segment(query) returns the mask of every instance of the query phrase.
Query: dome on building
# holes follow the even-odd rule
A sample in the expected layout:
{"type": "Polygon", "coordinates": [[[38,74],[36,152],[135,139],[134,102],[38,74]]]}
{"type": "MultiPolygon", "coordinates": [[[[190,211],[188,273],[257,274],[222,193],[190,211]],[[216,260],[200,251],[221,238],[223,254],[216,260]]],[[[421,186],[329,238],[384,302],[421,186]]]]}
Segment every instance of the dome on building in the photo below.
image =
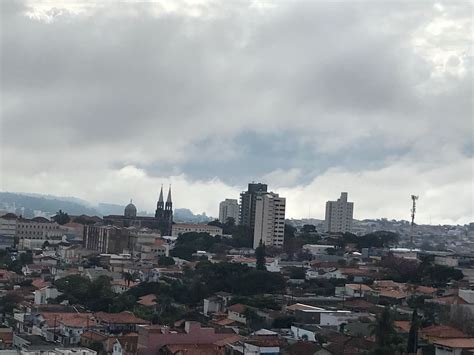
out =
{"type": "Polygon", "coordinates": [[[130,218],[135,218],[137,214],[137,210],[135,205],[134,205],[131,200],[130,202],[125,208],[124,212],[124,216],[130,218]]]}

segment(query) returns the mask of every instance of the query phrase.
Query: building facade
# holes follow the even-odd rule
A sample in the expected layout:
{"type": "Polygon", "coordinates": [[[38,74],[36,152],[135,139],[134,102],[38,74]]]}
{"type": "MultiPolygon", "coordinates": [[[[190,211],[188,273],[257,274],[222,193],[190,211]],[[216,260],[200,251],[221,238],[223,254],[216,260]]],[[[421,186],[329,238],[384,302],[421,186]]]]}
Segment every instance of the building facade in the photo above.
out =
{"type": "Polygon", "coordinates": [[[18,217],[14,214],[12,213],[8,213],[0,217],[0,235],[13,238],[16,236],[17,226],[18,217]]]}
{"type": "Polygon", "coordinates": [[[226,223],[227,219],[232,217],[236,225],[239,223],[239,219],[240,207],[238,202],[237,199],[225,199],[224,201],[220,202],[219,207],[219,221],[222,223],[226,223]]]}
{"type": "Polygon", "coordinates": [[[267,185],[260,183],[248,183],[248,190],[241,193],[240,198],[240,207],[239,224],[250,227],[253,231],[255,224],[255,214],[256,200],[259,195],[267,192],[267,185]]]}
{"type": "Polygon", "coordinates": [[[342,192],[340,198],[336,201],[327,201],[326,205],[325,224],[325,231],[332,233],[341,233],[350,232],[352,228],[354,202],[348,202],[348,192],[342,192]]]}
{"type": "Polygon", "coordinates": [[[63,236],[67,233],[68,229],[58,224],[43,217],[36,217],[32,219],[19,218],[17,221],[16,238],[18,242],[18,246],[20,250],[28,249],[41,248],[46,241],[50,244],[57,244],[62,241],[63,236]]]}
{"type": "Polygon", "coordinates": [[[257,248],[261,240],[264,245],[271,245],[277,247],[282,247],[284,240],[285,213],[286,203],[286,199],[272,192],[257,195],[255,203],[254,224],[255,222],[254,229],[253,248],[257,248]]]}
{"type": "Polygon", "coordinates": [[[109,225],[87,225],[84,231],[84,247],[90,250],[96,251],[100,253],[122,253],[124,249],[128,249],[130,241],[130,231],[126,228],[109,225]]]}

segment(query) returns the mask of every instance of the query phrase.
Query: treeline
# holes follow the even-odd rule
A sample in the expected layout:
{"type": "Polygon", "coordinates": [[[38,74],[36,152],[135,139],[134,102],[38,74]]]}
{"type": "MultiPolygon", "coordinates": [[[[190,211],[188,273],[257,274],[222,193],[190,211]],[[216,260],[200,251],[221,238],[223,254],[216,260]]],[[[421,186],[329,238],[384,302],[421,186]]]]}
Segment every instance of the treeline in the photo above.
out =
{"type": "Polygon", "coordinates": [[[393,256],[389,256],[381,261],[380,264],[384,269],[385,278],[391,279],[397,282],[406,282],[431,286],[444,287],[448,282],[461,280],[464,276],[461,270],[442,265],[437,265],[431,260],[423,257],[422,262],[415,260],[410,260],[403,258],[398,258],[393,256]]]}
{"type": "Polygon", "coordinates": [[[55,285],[62,294],[55,302],[67,300],[72,304],[78,304],[92,311],[120,312],[126,310],[133,310],[136,315],[156,323],[169,324],[178,318],[188,307],[200,305],[203,299],[219,291],[225,291],[238,296],[252,296],[264,294],[283,292],[285,287],[285,280],[281,274],[258,270],[240,264],[199,262],[194,270],[186,268],[182,279],[165,279],[159,282],[144,282],[121,294],[115,294],[112,290],[112,286],[110,278],[102,276],[92,281],[79,275],[72,275],[55,281],[55,285]],[[149,294],[157,295],[157,306],[153,308],[144,308],[136,303],[140,297],[149,294]]]}
{"type": "Polygon", "coordinates": [[[230,237],[217,236],[213,237],[207,233],[192,232],[180,234],[177,239],[174,249],[170,252],[170,256],[178,257],[187,260],[192,260],[194,255],[198,250],[202,251],[206,251],[218,254],[224,254],[229,250],[233,248],[240,248],[245,247],[250,249],[253,245],[253,236],[249,227],[245,226],[234,226],[230,237]]]}
{"type": "Polygon", "coordinates": [[[337,248],[344,249],[348,245],[355,245],[356,248],[360,250],[364,248],[383,248],[392,246],[397,244],[400,236],[396,233],[388,231],[377,231],[360,236],[350,233],[345,233],[340,237],[335,240],[335,244],[337,248]]]}
{"type": "Polygon", "coordinates": [[[28,251],[20,253],[13,257],[7,250],[0,250],[0,268],[15,272],[20,275],[23,275],[22,267],[33,263],[33,255],[31,251],[28,251]]]}

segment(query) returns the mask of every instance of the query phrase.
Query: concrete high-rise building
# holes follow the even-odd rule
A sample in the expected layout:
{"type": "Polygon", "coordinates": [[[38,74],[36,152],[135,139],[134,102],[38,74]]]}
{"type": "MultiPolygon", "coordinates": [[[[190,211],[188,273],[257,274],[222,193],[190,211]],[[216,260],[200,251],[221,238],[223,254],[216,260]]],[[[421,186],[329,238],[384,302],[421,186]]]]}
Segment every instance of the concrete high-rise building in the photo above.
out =
{"type": "Polygon", "coordinates": [[[240,207],[237,199],[225,199],[224,201],[220,202],[219,207],[219,220],[222,224],[226,222],[228,218],[233,218],[235,222],[235,224],[239,224],[239,219],[240,207]]]}
{"type": "Polygon", "coordinates": [[[248,190],[241,193],[240,198],[240,209],[239,224],[250,227],[253,231],[255,224],[255,210],[256,198],[261,194],[267,192],[267,185],[260,183],[248,183],[248,190]]]}
{"type": "Polygon", "coordinates": [[[272,192],[262,193],[257,195],[255,200],[254,227],[254,233],[253,248],[257,248],[261,240],[263,244],[279,247],[283,246],[284,239],[285,217],[285,213],[286,201],[284,197],[279,197],[279,195],[272,192]]]}
{"type": "Polygon", "coordinates": [[[342,192],[340,198],[336,201],[327,201],[326,205],[325,226],[325,231],[333,233],[339,233],[350,232],[352,227],[353,213],[354,202],[348,202],[348,192],[342,192]]]}

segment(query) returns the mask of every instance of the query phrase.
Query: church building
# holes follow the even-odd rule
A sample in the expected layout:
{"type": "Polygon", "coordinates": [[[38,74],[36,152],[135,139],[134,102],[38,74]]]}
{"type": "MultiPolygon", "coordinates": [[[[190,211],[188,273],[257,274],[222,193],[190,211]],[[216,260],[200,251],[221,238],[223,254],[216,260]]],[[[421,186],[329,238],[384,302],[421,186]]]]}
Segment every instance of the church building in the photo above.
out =
{"type": "Polygon", "coordinates": [[[172,235],[173,213],[172,207],[171,188],[170,186],[166,202],[164,202],[163,193],[163,187],[161,187],[160,193],[154,217],[142,216],[137,216],[137,207],[131,202],[124,208],[124,215],[109,215],[103,217],[104,222],[107,224],[123,227],[130,227],[147,228],[159,230],[162,236],[168,236],[172,235]]]}

